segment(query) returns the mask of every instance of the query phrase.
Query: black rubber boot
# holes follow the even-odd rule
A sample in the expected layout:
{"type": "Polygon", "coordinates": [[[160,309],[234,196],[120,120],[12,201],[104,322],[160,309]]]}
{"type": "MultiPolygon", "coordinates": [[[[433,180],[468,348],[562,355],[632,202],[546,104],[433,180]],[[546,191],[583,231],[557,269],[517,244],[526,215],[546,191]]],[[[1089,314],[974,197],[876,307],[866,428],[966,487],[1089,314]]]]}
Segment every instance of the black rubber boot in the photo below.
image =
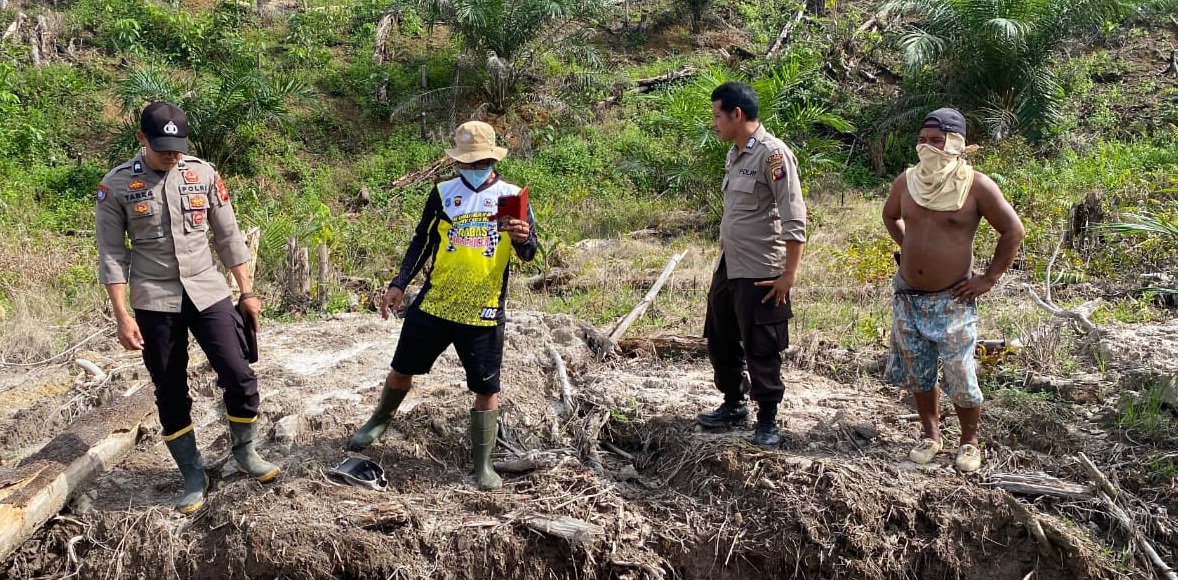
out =
{"type": "Polygon", "coordinates": [[[395,390],[385,387],[382,391],[380,400],[370,419],[353,434],[348,443],[348,451],[361,451],[367,448],[384,433],[390,422],[393,414],[407,395],[408,391],[395,390]]]}
{"type": "Polygon", "coordinates": [[[255,441],[257,433],[257,427],[256,418],[247,422],[240,422],[231,417],[229,423],[232,445],[232,453],[237,464],[237,470],[250,476],[262,483],[266,483],[275,479],[281,471],[279,467],[263,459],[255,450],[255,441]]]}
{"type": "Polygon", "coordinates": [[[726,401],[719,407],[716,410],[699,414],[697,418],[698,423],[705,427],[730,427],[735,425],[742,424],[747,420],[748,414],[748,407],[743,399],[739,401],[726,401]]]}
{"type": "Polygon", "coordinates": [[[758,410],[757,417],[757,421],[751,441],[755,445],[765,448],[777,448],[780,443],[780,438],[778,428],[776,422],[776,413],[777,409],[776,404],[761,403],[758,410]]]}
{"type": "Polygon", "coordinates": [[[500,489],[502,485],[502,479],[492,468],[491,454],[496,442],[498,427],[497,421],[499,414],[499,410],[485,411],[479,411],[471,409],[471,424],[472,458],[474,466],[474,472],[480,489],[488,491],[500,489]]]}
{"type": "Polygon", "coordinates": [[[165,444],[176,463],[184,479],[184,492],[175,507],[182,514],[191,514],[200,509],[205,503],[208,480],[192,427],[190,426],[180,431],[180,435],[170,439],[165,437],[165,444]]]}

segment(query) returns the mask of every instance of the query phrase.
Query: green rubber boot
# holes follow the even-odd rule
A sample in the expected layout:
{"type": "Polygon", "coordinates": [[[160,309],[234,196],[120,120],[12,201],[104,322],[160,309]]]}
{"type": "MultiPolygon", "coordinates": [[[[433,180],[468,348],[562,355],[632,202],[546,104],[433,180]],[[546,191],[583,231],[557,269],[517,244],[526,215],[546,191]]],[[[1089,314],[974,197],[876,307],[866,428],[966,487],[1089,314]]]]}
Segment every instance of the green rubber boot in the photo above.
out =
{"type": "Polygon", "coordinates": [[[256,417],[251,419],[244,419],[229,417],[229,428],[232,441],[232,453],[237,464],[237,470],[250,476],[262,483],[266,483],[275,479],[280,472],[280,467],[263,459],[255,450],[255,441],[257,434],[257,426],[256,417]]]}
{"type": "Polygon", "coordinates": [[[204,470],[202,459],[196,441],[194,432],[191,425],[174,434],[164,438],[165,444],[176,463],[184,479],[184,492],[175,507],[181,513],[186,515],[196,512],[205,504],[206,494],[208,486],[208,478],[204,470]]]}
{"type": "Polygon", "coordinates": [[[475,475],[480,489],[488,491],[500,489],[502,485],[502,479],[492,468],[491,454],[496,442],[498,427],[497,421],[499,414],[499,410],[485,411],[479,411],[471,409],[471,425],[472,455],[475,475]]]}
{"type": "Polygon", "coordinates": [[[408,391],[397,390],[385,387],[382,391],[380,400],[370,419],[353,434],[348,443],[348,451],[362,451],[368,447],[385,432],[391,420],[393,414],[407,395],[408,391]]]}

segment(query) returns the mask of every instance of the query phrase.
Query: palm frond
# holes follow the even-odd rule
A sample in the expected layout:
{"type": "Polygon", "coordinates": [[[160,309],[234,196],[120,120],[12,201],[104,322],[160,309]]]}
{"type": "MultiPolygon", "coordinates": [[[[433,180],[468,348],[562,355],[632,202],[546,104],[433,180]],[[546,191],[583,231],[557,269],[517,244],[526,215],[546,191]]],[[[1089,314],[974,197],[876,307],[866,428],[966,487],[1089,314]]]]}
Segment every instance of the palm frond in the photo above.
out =
{"type": "Polygon", "coordinates": [[[1158,235],[1178,241],[1178,222],[1158,216],[1142,214],[1128,216],[1130,221],[1098,224],[1097,227],[1112,233],[1133,236],[1153,236],[1158,235]]]}
{"type": "Polygon", "coordinates": [[[464,84],[430,90],[407,99],[393,109],[390,114],[390,120],[409,114],[441,106],[448,106],[456,100],[463,98],[476,88],[464,84]]]}

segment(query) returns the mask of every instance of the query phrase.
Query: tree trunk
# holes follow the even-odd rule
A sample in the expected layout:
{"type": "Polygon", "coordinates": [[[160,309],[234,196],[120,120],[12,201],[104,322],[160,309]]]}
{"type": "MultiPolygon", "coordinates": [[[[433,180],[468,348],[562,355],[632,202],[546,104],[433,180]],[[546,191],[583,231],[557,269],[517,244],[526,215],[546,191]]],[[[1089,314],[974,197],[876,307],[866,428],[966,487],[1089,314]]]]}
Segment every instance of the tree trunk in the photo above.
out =
{"type": "Polygon", "coordinates": [[[143,384],[90,413],[61,433],[35,454],[25,459],[15,468],[0,468],[0,561],[4,560],[42,525],[57,514],[75,493],[97,475],[120,461],[124,455],[135,447],[141,424],[150,418],[155,407],[153,393],[147,384],[143,384]]]}

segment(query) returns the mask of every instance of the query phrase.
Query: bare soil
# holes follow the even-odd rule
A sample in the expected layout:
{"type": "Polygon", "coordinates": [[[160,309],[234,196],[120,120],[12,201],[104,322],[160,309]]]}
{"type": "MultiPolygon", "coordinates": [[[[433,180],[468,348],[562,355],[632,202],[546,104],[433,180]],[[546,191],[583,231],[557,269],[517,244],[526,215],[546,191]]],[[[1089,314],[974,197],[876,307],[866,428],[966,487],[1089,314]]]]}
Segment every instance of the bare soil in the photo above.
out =
{"type": "MultiPolygon", "coordinates": [[[[519,312],[508,323],[500,460],[530,459],[535,469],[504,474],[505,490],[487,494],[472,485],[468,428],[471,398],[454,351],[446,352],[428,376],[420,377],[387,435],[366,455],[384,467],[391,486],[384,493],[347,485],[327,473],[346,456],[342,445],[374,405],[401,327],[370,314],[347,314],[323,321],[268,325],[262,332],[262,452],[285,470],[276,482],[264,486],[234,473],[219,392],[198,348],[191,367],[196,433],[214,484],[206,508],[187,518],[170,509],[182,482],[155,428],[117,468],[100,476],[3,566],[0,579],[76,576],[80,578],[759,578],[1149,578],[1152,571],[1124,549],[1129,546],[1094,502],[1026,497],[1012,509],[1007,492],[992,486],[992,472],[1042,472],[1080,484],[1088,481],[1071,457],[1085,450],[1130,492],[1149,498],[1161,527],[1145,530],[1164,557],[1173,562],[1176,486],[1123,463],[1148,454],[1165,457],[1173,442],[1151,441],[1129,451],[1109,418],[1116,403],[1110,396],[1095,404],[992,400],[984,414],[986,465],[976,474],[952,470],[953,444],[931,466],[917,466],[904,459],[919,434],[904,396],[869,373],[881,354],[823,350],[792,357],[831,364],[786,365],[787,396],[780,413],[784,443],[772,452],[749,445],[746,430],[699,431],[694,414],[719,404],[706,360],[615,359],[597,364],[587,347],[588,327],[566,316],[519,312]],[[571,540],[544,532],[535,516],[574,518],[591,531],[571,540]],[[559,351],[573,384],[574,409],[564,409],[548,348],[559,351]],[[1028,534],[1024,510],[1037,514],[1055,536],[1045,547],[1028,534]]],[[[66,425],[75,369],[41,367],[0,376],[0,454],[12,464],[66,425]]],[[[107,369],[135,363],[135,356],[111,350],[86,354],[107,369]]],[[[1178,321],[1129,333],[1138,337],[1178,336],[1178,321]]],[[[119,391],[146,378],[127,372],[105,388],[119,391]]],[[[956,441],[956,420],[945,418],[946,441],[956,441]]]]}

